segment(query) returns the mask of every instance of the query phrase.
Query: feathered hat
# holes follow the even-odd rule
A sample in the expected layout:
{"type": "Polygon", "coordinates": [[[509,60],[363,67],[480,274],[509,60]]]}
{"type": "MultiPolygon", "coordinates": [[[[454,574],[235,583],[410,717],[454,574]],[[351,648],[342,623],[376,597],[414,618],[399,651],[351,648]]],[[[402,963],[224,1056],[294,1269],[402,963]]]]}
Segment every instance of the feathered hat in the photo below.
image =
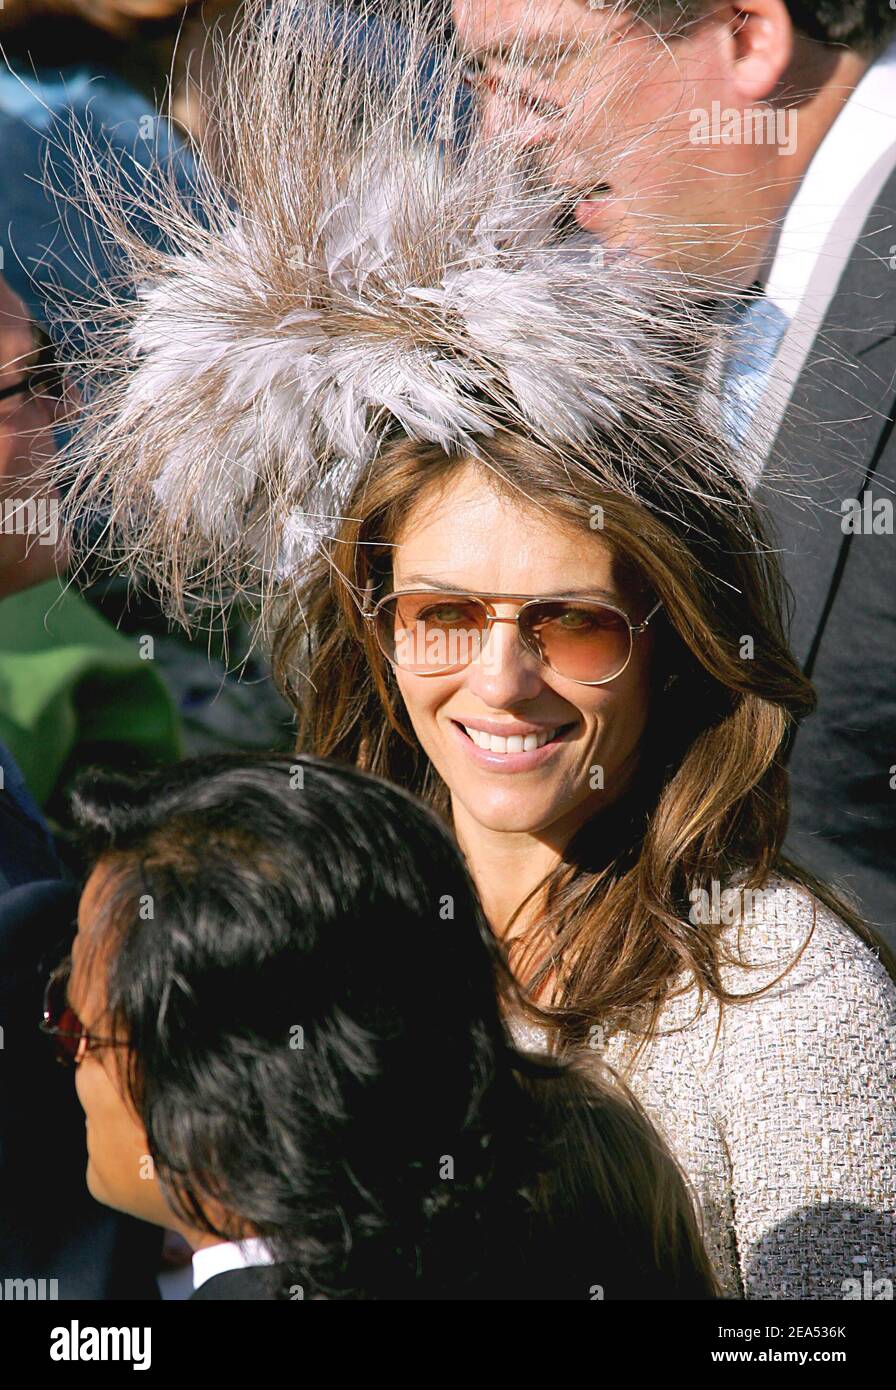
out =
{"type": "Polygon", "coordinates": [[[482,132],[470,102],[463,57],[435,34],[424,4],[404,3],[400,22],[377,20],[366,6],[311,0],[250,1],[240,28],[218,52],[214,88],[205,98],[211,119],[187,187],[161,167],[149,181],[84,155],[84,204],[120,260],[121,274],[102,305],[82,305],[80,319],[91,324],[88,352],[74,364],[84,403],[78,427],[57,468],[71,530],[120,567],[155,584],[169,611],[187,623],[200,607],[248,595],[263,623],[273,601],[300,579],[308,558],[335,534],[353,491],[395,432],[474,456],[498,427],[515,429],[556,452],[559,466],[580,466],[596,433],[619,440],[616,483],[635,496],[651,468],[687,491],[716,488],[722,506],[738,503],[723,445],[699,398],[709,323],[685,285],[632,256],[611,252],[587,234],[564,235],[565,191],[522,149],[517,133],[482,132]]]}

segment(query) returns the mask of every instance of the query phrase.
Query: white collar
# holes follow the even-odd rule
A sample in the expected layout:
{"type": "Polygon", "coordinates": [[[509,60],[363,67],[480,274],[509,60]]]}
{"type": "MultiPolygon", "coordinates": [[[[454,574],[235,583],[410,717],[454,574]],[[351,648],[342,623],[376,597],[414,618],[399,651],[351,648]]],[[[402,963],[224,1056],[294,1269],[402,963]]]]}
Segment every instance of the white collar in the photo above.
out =
{"type": "Polygon", "coordinates": [[[784,219],[766,285],[766,294],[791,320],[805,298],[821,255],[833,262],[831,293],[862,229],[873,199],[887,176],[896,150],[896,39],[868,68],[841,110],[812,159],[784,219]],[[873,185],[868,198],[857,197],[864,184],[873,185]]]}
{"type": "Polygon", "coordinates": [[[266,1244],[257,1237],[238,1242],[223,1242],[195,1250],[192,1257],[193,1285],[194,1291],[212,1277],[230,1270],[274,1264],[274,1260],[266,1244]]]}

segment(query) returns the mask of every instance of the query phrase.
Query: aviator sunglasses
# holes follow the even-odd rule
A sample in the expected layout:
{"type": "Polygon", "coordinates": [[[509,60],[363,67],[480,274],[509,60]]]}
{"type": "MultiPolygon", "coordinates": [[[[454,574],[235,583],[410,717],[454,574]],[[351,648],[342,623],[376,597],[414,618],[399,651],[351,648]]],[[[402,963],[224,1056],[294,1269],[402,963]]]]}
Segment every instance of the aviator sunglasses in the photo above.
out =
{"type": "Polygon", "coordinates": [[[640,624],[633,624],[625,612],[606,602],[584,598],[540,598],[517,594],[476,594],[415,589],[392,592],[362,614],[373,629],[379,648],[394,667],[418,675],[440,675],[463,668],[481,655],[493,623],[515,622],[524,647],[552,671],[581,685],[602,685],[620,676],[630,662],[635,638],[644,632],[662,605],[658,602],[640,624]],[[510,617],[497,616],[493,600],[521,602],[517,615],[510,617]]]}

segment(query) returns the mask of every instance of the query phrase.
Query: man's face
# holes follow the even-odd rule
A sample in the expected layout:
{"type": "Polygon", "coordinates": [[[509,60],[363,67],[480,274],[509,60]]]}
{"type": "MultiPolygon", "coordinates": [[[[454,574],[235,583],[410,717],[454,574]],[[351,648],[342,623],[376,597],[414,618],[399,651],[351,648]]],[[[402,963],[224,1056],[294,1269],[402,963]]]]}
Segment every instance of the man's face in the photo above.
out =
{"type": "Polygon", "coordinates": [[[694,275],[750,279],[768,235],[769,189],[779,151],[773,144],[702,142],[697,113],[745,105],[737,87],[731,26],[718,12],[688,26],[680,37],[664,41],[627,9],[609,4],[589,10],[585,0],[454,0],[453,13],[462,49],[474,59],[471,83],[479,98],[486,133],[516,128],[521,143],[537,156],[551,182],[569,190],[575,201],[575,219],[584,230],[694,275]],[[505,51],[514,41],[520,50],[518,59],[505,51]]]}

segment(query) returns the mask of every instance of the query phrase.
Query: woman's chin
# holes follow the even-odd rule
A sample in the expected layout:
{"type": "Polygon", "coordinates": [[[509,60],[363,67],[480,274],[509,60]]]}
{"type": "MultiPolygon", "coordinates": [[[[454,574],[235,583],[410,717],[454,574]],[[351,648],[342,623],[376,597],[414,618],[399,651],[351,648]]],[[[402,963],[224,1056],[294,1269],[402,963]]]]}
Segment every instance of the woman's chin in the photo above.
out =
{"type": "Polygon", "coordinates": [[[504,792],[496,790],[493,794],[483,793],[478,788],[454,797],[461,803],[472,820],[485,829],[496,832],[512,834],[536,834],[562,817],[564,808],[541,799],[537,803],[520,797],[519,793],[504,792]]]}
{"type": "Polygon", "coordinates": [[[109,1194],[101,1177],[98,1173],[92,1159],[88,1157],[86,1173],[86,1185],[89,1193],[96,1201],[104,1205],[114,1205],[109,1199],[109,1194]]]}

